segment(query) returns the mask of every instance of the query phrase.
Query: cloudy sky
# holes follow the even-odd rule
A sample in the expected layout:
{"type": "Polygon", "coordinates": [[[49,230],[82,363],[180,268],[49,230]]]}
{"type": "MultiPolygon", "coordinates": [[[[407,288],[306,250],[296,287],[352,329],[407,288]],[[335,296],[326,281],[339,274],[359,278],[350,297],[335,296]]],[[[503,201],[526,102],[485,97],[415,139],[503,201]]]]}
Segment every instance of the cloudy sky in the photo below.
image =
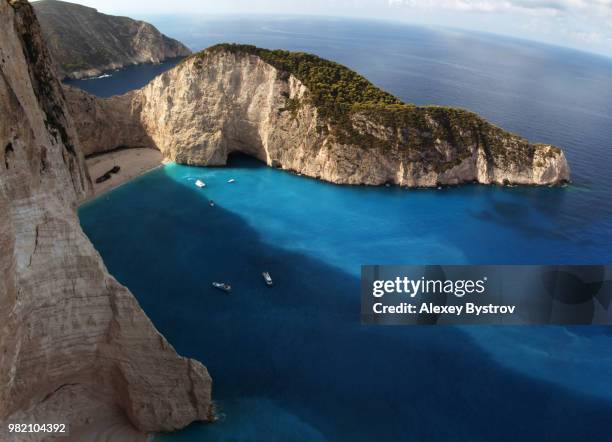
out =
{"type": "Polygon", "coordinates": [[[92,6],[105,13],[128,15],[137,18],[154,14],[177,13],[202,14],[253,13],[307,14],[377,18],[399,20],[417,24],[442,25],[496,33],[561,45],[612,56],[612,0],[311,0],[182,0],[178,1],[156,0],[72,0],[73,2],[92,6]]]}

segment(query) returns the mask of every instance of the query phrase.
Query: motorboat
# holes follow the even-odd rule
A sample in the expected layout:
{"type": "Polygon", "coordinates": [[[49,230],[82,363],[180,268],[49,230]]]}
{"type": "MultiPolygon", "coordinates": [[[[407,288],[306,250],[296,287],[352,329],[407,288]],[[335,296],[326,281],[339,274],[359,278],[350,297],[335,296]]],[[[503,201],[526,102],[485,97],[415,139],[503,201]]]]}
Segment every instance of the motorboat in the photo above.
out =
{"type": "Polygon", "coordinates": [[[212,282],[212,286],[217,289],[218,289],[227,293],[230,293],[231,291],[231,285],[226,283],[218,282],[212,282]]]}
{"type": "Polygon", "coordinates": [[[273,285],[273,281],[269,272],[265,271],[261,273],[267,286],[271,286],[273,285]]]}
{"type": "Polygon", "coordinates": [[[232,178],[228,180],[228,183],[234,183],[236,180],[233,178],[232,178]]]}
{"type": "Polygon", "coordinates": [[[206,185],[202,180],[198,179],[195,181],[195,185],[200,188],[202,188],[206,186],[206,185]]]}
{"type": "Polygon", "coordinates": [[[214,201],[210,200],[209,201],[209,205],[210,207],[214,207],[215,205],[214,201]]]}

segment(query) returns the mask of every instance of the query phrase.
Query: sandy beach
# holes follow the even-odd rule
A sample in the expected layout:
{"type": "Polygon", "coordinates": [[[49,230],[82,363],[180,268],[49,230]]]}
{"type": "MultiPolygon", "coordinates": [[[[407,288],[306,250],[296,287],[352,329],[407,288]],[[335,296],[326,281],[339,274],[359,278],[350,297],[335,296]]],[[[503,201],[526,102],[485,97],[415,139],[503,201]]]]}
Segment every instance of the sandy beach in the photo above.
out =
{"type": "Polygon", "coordinates": [[[129,148],[100,154],[87,158],[86,161],[94,186],[94,196],[97,196],[162,164],[162,155],[158,150],[149,148],[129,148]],[[95,183],[95,180],[114,167],[119,165],[120,171],[111,175],[110,179],[101,183],[95,183]]]}

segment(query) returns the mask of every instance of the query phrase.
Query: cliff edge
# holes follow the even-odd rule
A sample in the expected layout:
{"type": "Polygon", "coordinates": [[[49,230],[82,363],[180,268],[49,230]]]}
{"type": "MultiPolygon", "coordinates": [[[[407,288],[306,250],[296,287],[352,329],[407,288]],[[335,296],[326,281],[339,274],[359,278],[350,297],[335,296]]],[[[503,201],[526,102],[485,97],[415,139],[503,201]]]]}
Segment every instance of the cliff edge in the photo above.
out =
{"type": "Polygon", "coordinates": [[[335,183],[377,185],[388,183],[411,187],[427,187],[474,182],[481,183],[551,185],[569,181],[569,168],[562,150],[552,145],[535,144],[492,125],[476,114],[460,109],[406,104],[376,87],[365,78],[345,67],[309,54],[268,50],[246,45],[220,44],[193,55],[171,70],[155,78],[145,87],[122,96],[100,99],[68,87],[67,96],[86,153],[102,152],[120,146],[153,145],[169,160],[192,165],[224,165],[232,152],[244,152],[272,165],[335,183]]]}
{"type": "Polygon", "coordinates": [[[60,77],[80,78],[98,76],[104,71],[142,63],[158,63],[166,59],[190,55],[191,51],[181,43],[160,33],[155,27],[148,23],[127,18],[99,13],[96,9],[72,3],[54,0],[43,0],[32,3],[43,32],[43,36],[52,55],[57,64],[60,77]]]}
{"type": "Polygon", "coordinates": [[[123,415],[141,432],[168,431],[180,428],[195,420],[208,420],[211,407],[211,379],[205,367],[199,362],[181,357],[156,330],[129,291],[109,275],[100,257],[80,228],[75,209],[77,203],[91,193],[91,184],[73,122],[67,110],[63,91],[55,75],[31,6],[20,0],[0,0],[0,170],[0,441],[51,440],[61,434],[29,433],[8,433],[8,423],[63,423],[75,431],[108,416],[123,415]]]}

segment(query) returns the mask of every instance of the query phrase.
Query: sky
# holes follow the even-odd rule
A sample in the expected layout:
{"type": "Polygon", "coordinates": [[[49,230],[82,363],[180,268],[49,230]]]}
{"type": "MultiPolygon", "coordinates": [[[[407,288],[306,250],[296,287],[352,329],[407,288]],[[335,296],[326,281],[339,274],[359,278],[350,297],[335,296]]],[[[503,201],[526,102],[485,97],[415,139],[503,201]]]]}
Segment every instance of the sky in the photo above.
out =
{"type": "Polygon", "coordinates": [[[161,14],[197,14],[208,15],[246,13],[279,14],[302,14],[387,19],[407,22],[413,24],[442,26],[494,33],[543,42],[606,55],[612,57],[612,0],[311,0],[182,0],[178,1],[156,0],[72,0],[72,2],[94,7],[101,12],[138,18],[161,14]]]}

